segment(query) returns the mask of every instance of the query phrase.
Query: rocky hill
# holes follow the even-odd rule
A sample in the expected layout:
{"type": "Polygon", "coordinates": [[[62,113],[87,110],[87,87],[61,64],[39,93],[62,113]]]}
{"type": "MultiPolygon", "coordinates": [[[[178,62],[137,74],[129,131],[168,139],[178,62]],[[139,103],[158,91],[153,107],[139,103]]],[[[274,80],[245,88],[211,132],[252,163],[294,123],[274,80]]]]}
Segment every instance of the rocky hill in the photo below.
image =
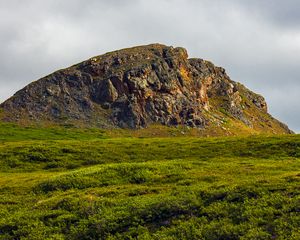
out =
{"type": "Polygon", "coordinates": [[[228,133],[239,131],[274,133],[291,133],[288,127],[275,119],[267,113],[267,105],[263,97],[250,91],[241,84],[233,81],[228,77],[224,69],[202,59],[188,57],[187,51],[183,48],[175,48],[159,44],[152,44],[112,52],[97,56],[65,69],[57,71],[37,81],[33,82],[18,92],[12,97],[0,105],[3,120],[7,121],[29,123],[53,122],[57,123],[108,128],[144,128],[151,125],[160,124],[168,126],[186,126],[199,129],[218,129],[228,133]]]}

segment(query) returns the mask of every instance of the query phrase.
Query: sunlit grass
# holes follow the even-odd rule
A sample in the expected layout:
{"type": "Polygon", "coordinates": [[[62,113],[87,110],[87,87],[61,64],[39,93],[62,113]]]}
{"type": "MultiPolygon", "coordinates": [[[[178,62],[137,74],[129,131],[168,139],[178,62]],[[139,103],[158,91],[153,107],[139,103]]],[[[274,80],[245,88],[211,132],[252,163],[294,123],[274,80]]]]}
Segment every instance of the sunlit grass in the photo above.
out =
{"type": "Polygon", "coordinates": [[[300,135],[266,137],[268,136],[208,138],[186,137],[140,138],[119,136],[114,138],[97,131],[67,129],[65,135],[54,133],[46,139],[48,129],[8,129],[2,130],[0,146],[0,239],[175,239],[300,239],[300,135]]]}

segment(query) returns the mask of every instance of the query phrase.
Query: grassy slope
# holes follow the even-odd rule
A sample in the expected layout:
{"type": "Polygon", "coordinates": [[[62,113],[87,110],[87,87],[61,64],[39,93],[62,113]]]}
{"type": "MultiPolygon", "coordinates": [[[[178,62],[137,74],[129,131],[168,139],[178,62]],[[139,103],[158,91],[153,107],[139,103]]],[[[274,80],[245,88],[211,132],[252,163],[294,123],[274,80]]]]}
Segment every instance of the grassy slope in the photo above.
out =
{"type": "Polygon", "coordinates": [[[300,135],[209,138],[194,138],[192,132],[183,137],[179,134],[182,130],[164,130],[166,135],[180,135],[181,137],[147,138],[139,138],[130,136],[140,136],[141,132],[111,131],[53,128],[47,129],[21,128],[8,124],[2,124],[0,130],[0,239],[275,239],[300,239],[300,135]]]}

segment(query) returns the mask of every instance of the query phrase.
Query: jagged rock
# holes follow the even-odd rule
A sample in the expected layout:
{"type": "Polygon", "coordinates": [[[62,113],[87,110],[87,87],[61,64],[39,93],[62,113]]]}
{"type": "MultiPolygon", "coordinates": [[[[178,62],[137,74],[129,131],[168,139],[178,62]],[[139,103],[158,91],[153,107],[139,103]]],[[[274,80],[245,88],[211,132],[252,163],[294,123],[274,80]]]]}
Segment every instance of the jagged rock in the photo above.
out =
{"type": "Polygon", "coordinates": [[[240,84],[230,80],[223,68],[214,66],[211,62],[196,58],[188,59],[187,51],[183,48],[175,48],[157,44],[151,44],[117,51],[97,56],[66,69],[60,70],[37,81],[30,84],[0,105],[3,110],[5,120],[18,122],[23,119],[28,119],[32,121],[48,121],[63,122],[67,121],[80,122],[81,124],[108,127],[136,128],[145,127],[153,123],[158,123],[171,126],[184,125],[196,128],[204,128],[216,120],[219,126],[224,123],[213,116],[217,113],[242,122],[252,128],[256,126],[255,121],[272,122],[271,126],[276,125],[284,132],[290,131],[286,126],[271,117],[267,112],[267,106],[263,97],[250,91],[240,84]]]}

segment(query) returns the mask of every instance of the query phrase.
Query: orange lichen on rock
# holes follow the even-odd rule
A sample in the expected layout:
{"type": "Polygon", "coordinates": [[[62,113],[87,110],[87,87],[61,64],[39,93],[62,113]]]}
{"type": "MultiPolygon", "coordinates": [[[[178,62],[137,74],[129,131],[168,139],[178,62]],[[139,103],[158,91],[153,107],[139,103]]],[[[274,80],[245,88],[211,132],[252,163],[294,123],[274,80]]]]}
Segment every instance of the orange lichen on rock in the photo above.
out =
{"type": "Polygon", "coordinates": [[[180,66],[180,73],[182,77],[185,81],[189,81],[190,79],[189,75],[189,71],[183,66],[180,66]]]}

